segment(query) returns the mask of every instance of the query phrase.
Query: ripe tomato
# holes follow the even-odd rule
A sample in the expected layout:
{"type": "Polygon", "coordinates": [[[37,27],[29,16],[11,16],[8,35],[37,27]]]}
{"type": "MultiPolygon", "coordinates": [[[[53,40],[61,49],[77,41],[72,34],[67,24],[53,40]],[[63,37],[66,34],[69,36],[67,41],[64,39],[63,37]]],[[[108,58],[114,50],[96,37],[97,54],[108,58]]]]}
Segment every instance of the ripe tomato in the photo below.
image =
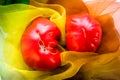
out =
{"type": "Polygon", "coordinates": [[[59,66],[61,63],[60,56],[60,52],[57,48],[58,44],[58,41],[61,35],[61,32],[60,31],[55,24],[50,21],[46,18],[36,18],[26,29],[23,34],[21,41],[21,48],[23,56],[24,59],[26,64],[34,69],[39,70],[52,70],[59,66]]]}
{"type": "Polygon", "coordinates": [[[102,32],[99,22],[98,22],[94,19],[88,14],[82,14],[84,15],[76,14],[75,15],[71,15],[67,16],[66,25],[66,45],[68,50],[77,51],[81,51],[85,52],[89,51],[87,52],[92,52],[96,51],[100,44],[101,40],[102,32]]]}

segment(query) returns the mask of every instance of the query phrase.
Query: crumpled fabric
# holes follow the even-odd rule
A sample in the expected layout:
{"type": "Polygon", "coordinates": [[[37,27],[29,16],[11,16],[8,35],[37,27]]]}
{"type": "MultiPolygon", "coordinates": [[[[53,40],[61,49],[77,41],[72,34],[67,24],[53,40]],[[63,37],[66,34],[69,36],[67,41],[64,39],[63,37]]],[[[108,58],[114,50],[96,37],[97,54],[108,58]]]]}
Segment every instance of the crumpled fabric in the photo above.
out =
{"type": "Polygon", "coordinates": [[[103,32],[102,42],[100,47],[97,52],[101,54],[97,56],[96,55],[96,59],[87,63],[84,65],[82,67],[79,72],[79,75],[80,73],[82,77],[78,76],[76,76],[76,78],[79,77],[82,79],[80,80],[119,80],[120,78],[120,47],[120,25],[119,21],[120,17],[119,13],[120,11],[120,4],[119,2],[115,2],[115,0],[103,0],[99,1],[90,1],[85,4],[88,6],[89,13],[93,16],[100,22],[102,26],[103,32]]]}
{"type": "Polygon", "coordinates": [[[30,5],[20,4],[15,4],[4,6],[0,6],[0,44],[1,42],[0,49],[0,76],[1,80],[62,80],[66,79],[79,80],[102,80],[106,79],[111,80],[109,79],[119,80],[120,72],[119,73],[120,59],[119,61],[120,52],[119,48],[120,44],[119,35],[120,25],[119,21],[120,15],[119,16],[120,11],[119,7],[120,9],[119,3],[117,3],[113,0],[89,1],[84,3],[82,0],[77,0],[78,5],[74,7],[74,5],[77,3],[73,0],[71,2],[68,0],[64,0],[63,3],[59,0],[55,0],[57,1],[55,2],[52,0],[48,0],[48,2],[40,3],[40,0],[30,0],[31,4],[30,5]],[[56,69],[52,71],[39,71],[33,70],[24,63],[20,47],[20,42],[22,35],[24,31],[33,19],[37,18],[35,17],[49,17],[52,22],[53,22],[57,25],[60,30],[62,34],[61,39],[59,44],[63,50],[63,52],[61,52],[61,56],[62,64],[56,69]],[[77,13],[84,14],[84,13],[88,13],[101,23],[101,26],[103,30],[103,36],[101,44],[99,48],[96,52],[83,52],[67,51],[61,46],[65,45],[65,25],[66,15],[75,14],[77,13]],[[73,8],[69,7],[70,3],[73,8]],[[113,77],[108,77],[110,75],[113,77]],[[73,11],[71,10],[76,9],[73,11]]]}
{"type": "MultiPolygon", "coordinates": [[[[49,5],[46,5],[46,7],[42,7],[42,5],[41,3],[41,7],[36,7],[31,5],[19,4],[11,4],[13,5],[1,6],[0,7],[0,41],[1,45],[0,46],[0,72],[1,80],[36,80],[41,80],[45,78],[50,77],[51,72],[34,71],[30,68],[24,63],[23,58],[21,52],[20,46],[20,41],[23,33],[26,28],[30,23],[31,21],[37,17],[46,17],[50,18],[51,21],[56,23],[60,29],[62,33],[62,35],[65,35],[64,29],[65,19],[65,12],[64,8],[61,7],[63,6],[55,5],[55,6],[53,5],[52,7],[58,7],[58,10],[57,10],[50,8],[49,9],[49,5]],[[62,24],[59,24],[60,23],[62,24]],[[43,76],[44,75],[46,76],[43,76]]],[[[61,44],[65,42],[61,37],[61,44]]]]}

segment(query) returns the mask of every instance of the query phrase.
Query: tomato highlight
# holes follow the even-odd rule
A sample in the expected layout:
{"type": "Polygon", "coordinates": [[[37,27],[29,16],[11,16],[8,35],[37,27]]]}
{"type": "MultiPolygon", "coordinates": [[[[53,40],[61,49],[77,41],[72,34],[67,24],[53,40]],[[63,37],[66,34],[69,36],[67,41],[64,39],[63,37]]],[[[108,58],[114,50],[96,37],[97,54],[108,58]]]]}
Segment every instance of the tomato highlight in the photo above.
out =
{"type": "Polygon", "coordinates": [[[68,50],[73,51],[88,52],[95,52],[99,46],[101,41],[102,33],[101,27],[99,23],[88,14],[75,14],[73,15],[69,15],[67,16],[66,25],[66,45],[68,50]]]}
{"type": "MultiPolygon", "coordinates": [[[[27,28],[23,34],[21,41],[21,46],[23,57],[25,61],[26,64],[34,69],[39,70],[52,70],[56,68],[61,64],[60,51],[58,48],[58,41],[60,40],[61,34],[60,30],[58,28],[54,23],[50,21],[46,18],[37,18],[33,20],[33,21],[27,28]]],[[[66,45],[67,49],[71,51],[88,52],[95,52],[99,46],[101,41],[102,34],[102,30],[100,24],[88,14],[75,14],[73,15],[69,15],[67,16],[66,25],[66,45]]]]}
{"type": "Polygon", "coordinates": [[[58,45],[58,42],[60,38],[61,34],[60,30],[57,27],[54,23],[50,21],[46,18],[39,18],[41,17],[34,19],[30,25],[28,26],[23,34],[21,41],[21,48],[24,60],[27,65],[34,69],[39,70],[52,70],[58,67],[61,63],[60,54],[60,50],[57,49],[58,45]]]}

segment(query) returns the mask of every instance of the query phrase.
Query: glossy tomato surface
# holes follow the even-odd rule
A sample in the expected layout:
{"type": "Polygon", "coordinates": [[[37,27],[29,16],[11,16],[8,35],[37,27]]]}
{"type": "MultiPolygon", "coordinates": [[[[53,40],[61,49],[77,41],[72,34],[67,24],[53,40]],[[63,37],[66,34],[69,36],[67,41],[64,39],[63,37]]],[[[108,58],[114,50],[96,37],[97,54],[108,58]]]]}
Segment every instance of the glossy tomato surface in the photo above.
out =
{"type": "Polygon", "coordinates": [[[91,52],[92,52],[96,51],[100,44],[102,35],[102,32],[100,24],[88,14],[82,14],[84,15],[78,14],[74,14],[76,15],[71,15],[67,16],[66,25],[66,45],[68,50],[76,51],[91,52]]]}
{"type": "Polygon", "coordinates": [[[61,63],[60,56],[60,52],[57,48],[58,44],[58,41],[61,35],[60,31],[54,23],[50,21],[46,18],[37,18],[35,19],[31,22],[31,23],[26,29],[23,34],[21,41],[21,48],[23,56],[24,59],[26,64],[34,69],[39,70],[52,70],[59,66],[61,63]]]}

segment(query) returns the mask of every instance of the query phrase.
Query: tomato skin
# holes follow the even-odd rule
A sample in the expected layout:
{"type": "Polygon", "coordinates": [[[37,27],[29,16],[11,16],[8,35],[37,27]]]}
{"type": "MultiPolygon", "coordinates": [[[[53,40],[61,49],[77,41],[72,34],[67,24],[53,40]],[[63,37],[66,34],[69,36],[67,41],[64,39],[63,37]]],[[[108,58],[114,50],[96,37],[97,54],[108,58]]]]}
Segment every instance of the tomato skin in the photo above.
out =
{"type": "Polygon", "coordinates": [[[60,51],[56,48],[58,45],[58,41],[61,35],[60,31],[55,24],[50,21],[46,18],[37,18],[33,20],[33,21],[27,28],[23,34],[21,41],[21,48],[24,60],[26,64],[34,69],[39,70],[52,70],[59,66],[61,63],[60,55],[60,51]]]}
{"type": "Polygon", "coordinates": [[[66,45],[68,50],[76,51],[87,52],[95,52],[99,46],[101,41],[102,33],[101,27],[99,23],[88,14],[82,14],[84,15],[78,14],[73,14],[75,15],[71,15],[67,16],[66,25],[66,45]]]}

